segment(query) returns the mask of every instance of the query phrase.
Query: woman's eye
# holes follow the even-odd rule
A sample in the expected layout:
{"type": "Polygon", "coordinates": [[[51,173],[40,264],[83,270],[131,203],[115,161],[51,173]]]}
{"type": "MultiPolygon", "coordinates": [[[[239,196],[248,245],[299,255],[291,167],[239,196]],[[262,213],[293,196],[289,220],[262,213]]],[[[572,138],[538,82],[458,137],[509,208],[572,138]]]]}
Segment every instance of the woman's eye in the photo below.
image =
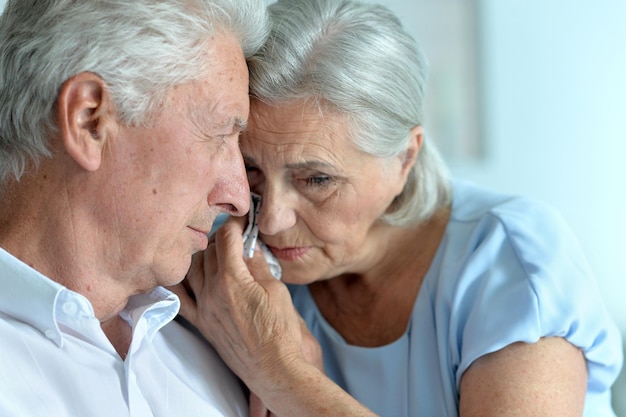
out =
{"type": "Polygon", "coordinates": [[[313,186],[322,187],[328,185],[331,181],[330,177],[326,176],[311,176],[313,177],[307,177],[306,182],[308,186],[313,186]]]}
{"type": "Polygon", "coordinates": [[[246,172],[248,175],[252,174],[256,174],[260,173],[260,171],[256,166],[245,164],[245,168],[246,172]]]}
{"type": "Polygon", "coordinates": [[[251,184],[254,183],[258,183],[262,178],[262,172],[257,167],[253,166],[246,165],[245,167],[247,178],[248,176],[248,180],[251,184]]]}

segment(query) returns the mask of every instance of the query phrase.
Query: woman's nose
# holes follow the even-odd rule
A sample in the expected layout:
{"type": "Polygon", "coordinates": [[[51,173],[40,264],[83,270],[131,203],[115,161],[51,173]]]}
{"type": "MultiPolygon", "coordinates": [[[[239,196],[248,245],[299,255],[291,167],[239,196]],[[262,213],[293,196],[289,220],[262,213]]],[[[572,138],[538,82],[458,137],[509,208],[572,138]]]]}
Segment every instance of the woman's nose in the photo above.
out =
{"type": "Polygon", "coordinates": [[[295,225],[296,221],[296,213],[289,201],[288,196],[275,192],[265,193],[262,197],[260,210],[257,220],[260,233],[266,235],[275,235],[281,232],[289,229],[295,225]]]}

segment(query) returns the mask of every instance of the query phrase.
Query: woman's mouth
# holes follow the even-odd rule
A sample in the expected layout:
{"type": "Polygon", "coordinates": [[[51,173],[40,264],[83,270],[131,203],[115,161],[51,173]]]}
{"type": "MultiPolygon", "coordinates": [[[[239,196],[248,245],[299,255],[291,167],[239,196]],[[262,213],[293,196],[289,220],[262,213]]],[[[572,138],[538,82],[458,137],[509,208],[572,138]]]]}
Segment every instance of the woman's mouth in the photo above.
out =
{"type": "Polygon", "coordinates": [[[310,250],[310,247],[299,247],[283,248],[279,248],[268,246],[270,250],[277,259],[284,261],[294,261],[296,260],[305,254],[310,250]]]}

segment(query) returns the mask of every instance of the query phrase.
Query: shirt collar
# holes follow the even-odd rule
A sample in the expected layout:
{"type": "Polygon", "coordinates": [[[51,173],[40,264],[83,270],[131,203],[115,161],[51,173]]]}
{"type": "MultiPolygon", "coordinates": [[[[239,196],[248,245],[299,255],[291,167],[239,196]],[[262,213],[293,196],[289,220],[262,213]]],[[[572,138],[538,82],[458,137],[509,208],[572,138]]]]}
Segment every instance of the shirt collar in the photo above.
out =
{"type": "Polygon", "coordinates": [[[2,311],[18,320],[31,325],[59,345],[61,344],[61,334],[55,320],[54,314],[57,297],[65,288],[58,283],[46,277],[0,247],[0,290],[0,304],[2,311]]]}
{"type": "MultiPolygon", "coordinates": [[[[57,322],[68,316],[80,315],[95,318],[93,308],[88,299],[80,294],[70,290],[40,273],[0,247],[0,311],[39,330],[48,338],[55,342],[58,346],[62,346],[62,335],[57,322]]],[[[158,287],[151,292],[130,297],[127,307],[119,314],[133,326],[144,318],[146,322],[146,333],[150,338],[162,327],[173,319],[179,311],[180,303],[176,295],[162,287],[158,287]]]]}
{"type": "Polygon", "coordinates": [[[138,333],[136,327],[138,323],[145,321],[146,326],[145,328],[147,337],[151,339],[158,330],[168,323],[173,320],[178,313],[180,306],[179,298],[172,292],[162,287],[158,287],[149,293],[135,295],[129,298],[127,305],[120,314],[134,329],[134,334],[138,333]]]}

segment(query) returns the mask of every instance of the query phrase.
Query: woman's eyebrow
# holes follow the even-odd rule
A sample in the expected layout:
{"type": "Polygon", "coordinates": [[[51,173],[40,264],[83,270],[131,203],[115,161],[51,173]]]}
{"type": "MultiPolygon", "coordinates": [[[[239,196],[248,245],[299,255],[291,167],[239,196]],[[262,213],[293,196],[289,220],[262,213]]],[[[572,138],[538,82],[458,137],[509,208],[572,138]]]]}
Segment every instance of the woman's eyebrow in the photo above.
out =
{"type": "Polygon", "coordinates": [[[243,156],[244,164],[251,165],[256,165],[256,160],[255,162],[254,158],[248,156],[244,154],[241,156],[243,156]]]}
{"type": "Polygon", "coordinates": [[[310,160],[296,163],[286,164],[285,167],[291,169],[311,169],[334,168],[334,166],[328,162],[317,160],[310,160]]]}
{"type": "MultiPolygon", "coordinates": [[[[310,160],[306,161],[286,164],[284,168],[291,169],[325,169],[334,168],[334,165],[324,161],[318,160],[310,160]]],[[[243,159],[245,164],[252,165],[257,165],[255,159],[252,157],[247,155],[243,155],[243,159]]]]}

